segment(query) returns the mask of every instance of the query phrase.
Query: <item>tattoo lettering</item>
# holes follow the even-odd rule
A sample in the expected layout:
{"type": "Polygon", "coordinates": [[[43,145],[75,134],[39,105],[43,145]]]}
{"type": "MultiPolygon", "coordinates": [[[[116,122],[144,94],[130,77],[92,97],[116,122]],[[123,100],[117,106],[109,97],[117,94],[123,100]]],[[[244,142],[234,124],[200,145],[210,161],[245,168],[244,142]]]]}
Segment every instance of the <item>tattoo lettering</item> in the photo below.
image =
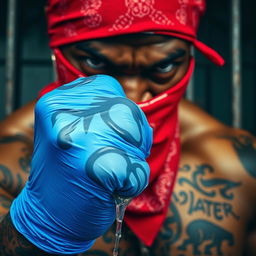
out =
{"type": "MultiPolygon", "coordinates": [[[[178,181],[181,186],[185,183],[189,184],[191,186],[198,191],[207,196],[212,197],[216,196],[216,191],[217,189],[223,198],[227,199],[233,199],[234,196],[233,193],[229,193],[229,190],[241,185],[241,182],[234,182],[224,179],[217,178],[209,179],[204,179],[202,176],[206,175],[207,171],[209,173],[213,173],[215,169],[209,165],[205,164],[203,165],[197,166],[195,171],[193,171],[192,180],[192,181],[186,178],[180,178],[178,181]],[[215,187],[219,187],[218,189],[215,187]],[[210,191],[208,190],[211,189],[210,191]]],[[[186,164],[185,170],[186,172],[190,170],[188,166],[186,164]]],[[[181,171],[183,170],[182,168],[181,171]]]]}
{"type": "MultiPolygon", "coordinates": [[[[234,182],[229,180],[217,178],[203,178],[208,173],[213,173],[214,169],[209,165],[205,164],[203,165],[197,166],[195,171],[193,171],[191,180],[182,176],[178,181],[179,185],[187,184],[189,185],[204,196],[206,196],[209,198],[201,197],[196,197],[194,191],[185,191],[181,190],[176,194],[177,202],[181,205],[188,205],[187,213],[191,215],[195,213],[200,212],[204,214],[208,217],[213,217],[217,220],[221,220],[224,218],[232,216],[234,218],[238,220],[239,216],[234,212],[233,207],[231,203],[227,202],[227,200],[231,201],[234,197],[234,193],[230,190],[242,185],[240,182],[234,182]],[[224,200],[225,198],[226,202],[221,202],[212,200],[219,194],[224,200]]],[[[188,172],[192,169],[189,165],[185,165],[184,167],[179,170],[182,172],[188,172]]]]}
{"type": "Polygon", "coordinates": [[[255,161],[256,157],[256,148],[253,144],[253,138],[249,136],[243,135],[239,135],[241,136],[224,136],[220,138],[225,138],[231,141],[236,152],[245,170],[254,178],[256,178],[256,165],[255,161]]]}
{"type": "Polygon", "coordinates": [[[179,250],[186,251],[187,247],[191,244],[193,247],[193,255],[213,255],[212,249],[217,249],[217,255],[223,255],[221,248],[223,242],[227,242],[229,246],[234,245],[234,238],[232,234],[219,226],[204,220],[199,219],[191,222],[187,227],[186,231],[189,238],[185,240],[181,246],[179,246],[179,250]]]}
{"type": "Polygon", "coordinates": [[[217,202],[203,198],[196,198],[193,192],[189,191],[188,193],[184,191],[180,191],[178,194],[179,202],[180,205],[188,205],[188,209],[187,212],[190,216],[191,215],[198,212],[202,212],[204,214],[208,217],[213,217],[217,220],[221,220],[225,217],[227,217],[231,216],[238,220],[239,216],[234,213],[233,207],[230,203],[224,202],[217,202]]]}

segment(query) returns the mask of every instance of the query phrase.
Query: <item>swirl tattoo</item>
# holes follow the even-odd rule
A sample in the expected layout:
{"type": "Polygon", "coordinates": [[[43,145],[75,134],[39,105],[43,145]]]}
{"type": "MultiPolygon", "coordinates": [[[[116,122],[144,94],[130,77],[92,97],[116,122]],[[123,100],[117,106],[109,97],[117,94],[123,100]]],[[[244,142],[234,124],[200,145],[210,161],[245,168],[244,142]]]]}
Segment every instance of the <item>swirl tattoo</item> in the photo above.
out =
{"type": "MultiPolygon", "coordinates": [[[[137,182],[137,188],[134,192],[134,194],[136,194],[144,188],[147,184],[147,173],[143,166],[141,164],[137,163],[132,163],[129,157],[126,152],[117,148],[111,147],[103,147],[105,148],[101,148],[93,153],[89,158],[86,164],[86,165],[85,169],[89,177],[95,181],[95,182],[104,186],[102,179],[100,177],[100,173],[99,175],[96,171],[95,173],[94,165],[97,160],[103,155],[114,153],[120,155],[125,160],[127,165],[126,170],[125,180],[124,182],[124,186],[125,188],[128,183],[131,175],[135,175],[134,176],[137,182]],[[141,179],[138,174],[138,170],[141,170],[145,177],[143,178],[144,182],[139,182],[143,179],[141,179]]],[[[122,193],[126,193],[129,192],[123,189],[122,189],[122,193]]],[[[129,185],[128,188],[129,190],[129,185]]]]}
{"type": "MultiPolygon", "coordinates": [[[[58,109],[51,117],[52,126],[54,126],[60,114],[69,114],[75,117],[75,119],[65,126],[58,132],[57,139],[57,143],[60,148],[67,150],[71,148],[73,144],[71,134],[77,127],[81,119],[83,123],[83,130],[85,135],[88,133],[92,119],[97,114],[99,114],[104,123],[119,137],[138,148],[142,146],[143,140],[142,132],[143,120],[142,114],[137,105],[128,99],[123,97],[106,97],[100,96],[95,98],[95,100],[87,109],[58,109]],[[111,118],[110,112],[111,108],[116,105],[122,105],[129,109],[133,119],[137,125],[138,132],[138,136],[136,137],[128,130],[121,127],[111,118]]],[[[125,172],[126,174],[124,182],[124,186],[127,184],[132,175],[135,179],[137,183],[136,191],[132,191],[136,194],[145,188],[147,184],[147,172],[143,165],[136,162],[132,162],[128,153],[115,147],[101,147],[90,155],[85,167],[86,172],[90,178],[100,185],[104,185],[102,180],[94,169],[94,165],[100,157],[105,156],[108,154],[116,154],[122,157],[126,163],[126,168],[125,172]],[[143,178],[139,175],[139,171],[144,176],[143,178]]],[[[122,190],[124,193],[128,191],[122,190]]],[[[64,86],[63,89],[68,86],[64,86]]]]}

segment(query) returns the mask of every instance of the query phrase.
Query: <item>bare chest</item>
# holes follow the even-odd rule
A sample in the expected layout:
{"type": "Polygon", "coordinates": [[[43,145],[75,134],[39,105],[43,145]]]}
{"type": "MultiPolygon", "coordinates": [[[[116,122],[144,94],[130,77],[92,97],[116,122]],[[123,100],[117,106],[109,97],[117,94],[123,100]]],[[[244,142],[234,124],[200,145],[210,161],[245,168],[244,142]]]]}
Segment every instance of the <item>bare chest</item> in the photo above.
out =
{"type": "Polygon", "coordinates": [[[249,217],[248,206],[244,196],[244,184],[235,178],[222,173],[211,163],[205,163],[201,161],[186,161],[182,160],[178,174],[167,217],[152,250],[155,251],[155,255],[176,255],[180,256],[193,255],[233,255],[243,255],[246,237],[246,231],[249,217]]]}

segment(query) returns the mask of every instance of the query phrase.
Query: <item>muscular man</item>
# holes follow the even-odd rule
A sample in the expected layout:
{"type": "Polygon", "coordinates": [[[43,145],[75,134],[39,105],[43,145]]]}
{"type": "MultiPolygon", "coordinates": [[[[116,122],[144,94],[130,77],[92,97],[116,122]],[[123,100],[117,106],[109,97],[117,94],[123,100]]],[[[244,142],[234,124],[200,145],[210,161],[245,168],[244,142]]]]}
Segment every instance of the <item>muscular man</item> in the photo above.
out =
{"type": "MultiPolygon", "coordinates": [[[[255,186],[256,182],[255,163],[255,138],[247,132],[225,126],[194,105],[182,99],[179,105],[179,117],[181,148],[181,157],[170,204],[164,221],[154,240],[149,242],[143,235],[143,231],[137,230],[128,222],[124,229],[120,247],[120,255],[254,255],[252,244],[255,227],[255,186]]],[[[83,41],[76,32],[75,26],[69,19],[64,31],[70,35],[69,45],[59,41],[60,46],[55,51],[60,84],[71,76],[90,75],[102,73],[110,75],[118,79],[125,91],[127,97],[143,106],[143,102],[157,99],[170,89],[177,88],[191,68],[190,48],[192,43],[198,48],[199,42],[191,40],[181,24],[192,24],[184,18],[191,18],[203,8],[203,1],[172,1],[174,16],[165,14],[168,10],[160,4],[145,6],[141,1],[137,1],[140,8],[130,8],[136,1],[127,1],[123,12],[117,14],[108,33],[125,34],[131,22],[135,27],[146,15],[142,10],[146,12],[149,18],[155,26],[171,26],[169,35],[150,34],[131,34],[132,30],[126,35],[102,39],[95,39],[87,34],[83,37],[91,40],[83,41]],[[163,23],[157,23],[157,16],[163,23]],[[71,64],[72,69],[65,68],[71,64]],[[172,26],[172,21],[177,26],[172,26]]],[[[26,180],[28,173],[33,141],[33,102],[14,113],[1,124],[1,172],[3,177],[1,199],[2,215],[7,213],[12,199],[16,196],[26,180]]],[[[114,227],[98,239],[92,248],[82,255],[111,255],[114,241],[114,227]]],[[[103,18],[100,8],[104,8],[98,0],[96,5],[91,5],[91,16],[84,16],[83,25],[95,24],[103,18]]],[[[170,190],[175,172],[162,173],[158,187],[158,197],[165,193],[165,186],[170,190]]],[[[203,52],[221,65],[220,59],[208,49],[200,47],[203,52]]],[[[170,160],[174,158],[177,148],[173,147],[165,157],[170,160]]],[[[10,228],[10,219],[5,219],[0,230],[10,228]]],[[[58,11],[62,18],[68,5],[63,4],[58,11]]],[[[16,250],[26,246],[25,240],[19,240],[16,250]]],[[[42,94],[58,86],[54,84],[45,89],[42,94]]],[[[12,229],[6,239],[13,241],[12,229]]],[[[136,32],[151,31],[140,27],[136,32]]],[[[146,231],[151,228],[155,231],[154,227],[144,227],[146,231]]],[[[154,201],[156,208],[162,205],[154,201]]],[[[59,32],[51,30],[53,36],[59,32]]],[[[152,226],[159,222],[153,220],[152,226]]],[[[176,95],[173,89],[171,95],[176,95]]],[[[82,14],[84,9],[81,5],[82,14]]],[[[176,133],[174,128],[172,134],[176,133]]]]}

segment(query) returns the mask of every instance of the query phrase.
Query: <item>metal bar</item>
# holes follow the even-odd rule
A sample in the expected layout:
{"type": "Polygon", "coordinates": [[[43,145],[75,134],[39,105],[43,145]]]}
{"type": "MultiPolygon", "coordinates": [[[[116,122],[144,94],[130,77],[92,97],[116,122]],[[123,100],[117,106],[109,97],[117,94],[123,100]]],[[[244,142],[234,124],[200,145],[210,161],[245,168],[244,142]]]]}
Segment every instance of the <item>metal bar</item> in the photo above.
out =
{"type": "Polygon", "coordinates": [[[187,99],[193,102],[194,100],[194,75],[192,75],[189,82],[186,92],[186,99],[187,99]]]}
{"type": "Polygon", "coordinates": [[[6,64],[6,87],[5,108],[5,114],[7,115],[11,113],[14,109],[14,94],[15,88],[16,74],[15,70],[16,64],[16,36],[17,38],[16,32],[16,28],[17,24],[16,20],[17,14],[16,15],[17,10],[16,1],[18,0],[10,0],[8,1],[7,20],[7,37],[6,64]]]}
{"type": "Polygon", "coordinates": [[[241,127],[241,123],[242,117],[241,110],[242,106],[241,97],[242,82],[241,75],[241,49],[240,45],[241,35],[241,28],[240,5],[240,0],[232,0],[232,20],[231,24],[232,28],[232,63],[232,100],[233,122],[233,126],[238,128],[241,127]]]}
{"type": "MultiPolygon", "coordinates": [[[[186,99],[187,99],[193,102],[194,100],[194,89],[195,91],[194,84],[194,74],[192,74],[192,75],[189,82],[186,92],[186,99]]],[[[195,54],[195,52],[194,47],[191,47],[191,55],[194,56],[195,54]]]]}

